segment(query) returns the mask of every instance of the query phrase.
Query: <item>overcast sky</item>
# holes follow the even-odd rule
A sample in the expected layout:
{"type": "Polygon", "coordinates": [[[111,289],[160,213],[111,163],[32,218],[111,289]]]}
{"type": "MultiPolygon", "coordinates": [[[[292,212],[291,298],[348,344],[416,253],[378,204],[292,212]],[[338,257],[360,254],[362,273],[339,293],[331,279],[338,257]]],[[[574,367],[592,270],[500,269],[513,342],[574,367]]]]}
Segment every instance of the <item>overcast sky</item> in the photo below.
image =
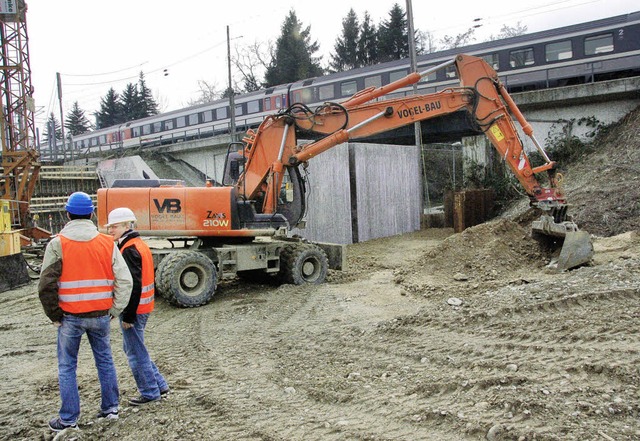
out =
{"type": "MultiPolygon", "coordinates": [[[[62,80],[63,104],[65,116],[76,100],[93,123],[93,112],[99,109],[100,100],[112,86],[119,94],[129,82],[136,83],[140,71],[144,71],[147,84],[164,112],[186,106],[188,101],[198,97],[198,81],[203,80],[223,90],[227,85],[227,61],[226,26],[230,27],[232,50],[235,45],[249,45],[256,41],[275,41],[280,34],[282,22],[292,8],[303,26],[310,26],[312,39],[319,41],[323,67],[328,64],[329,55],[342,29],[342,20],[352,7],[361,20],[367,10],[375,25],[388,18],[388,12],[396,1],[405,10],[407,0],[324,0],[319,2],[279,0],[237,0],[232,2],[207,0],[183,0],[176,2],[161,0],[117,0],[103,1],[73,0],[26,0],[28,5],[27,20],[32,77],[37,110],[36,126],[41,128],[51,112],[60,120],[56,89],[56,72],[60,72],[62,80]]],[[[637,0],[498,0],[487,1],[463,0],[444,2],[413,0],[414,25],[417,30],[428,31],[434,35],[436,42],[445,35],[456,36],[473,25],[477,17],[483,25],[476,31],[477,43],[498,32],[503,25],[515,26],[519,22],[531,32],[632,12],[640,9],[637,0]]]]}

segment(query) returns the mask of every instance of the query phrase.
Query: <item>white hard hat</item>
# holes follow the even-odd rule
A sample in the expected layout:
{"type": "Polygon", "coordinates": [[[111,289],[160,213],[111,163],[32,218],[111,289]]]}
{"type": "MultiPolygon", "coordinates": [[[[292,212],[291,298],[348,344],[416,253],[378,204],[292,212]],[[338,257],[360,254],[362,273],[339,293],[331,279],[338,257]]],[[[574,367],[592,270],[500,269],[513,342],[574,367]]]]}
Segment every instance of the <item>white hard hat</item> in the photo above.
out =
{"type": "Polygon", "coordinates": [[[131,209],[124,207],[120,207],[122,208],[117,208],[111,211],[108,216],[108,223],[104,226],[106,227],[125,222],[136,222],[136,218],[135,215],[131,209]]]}

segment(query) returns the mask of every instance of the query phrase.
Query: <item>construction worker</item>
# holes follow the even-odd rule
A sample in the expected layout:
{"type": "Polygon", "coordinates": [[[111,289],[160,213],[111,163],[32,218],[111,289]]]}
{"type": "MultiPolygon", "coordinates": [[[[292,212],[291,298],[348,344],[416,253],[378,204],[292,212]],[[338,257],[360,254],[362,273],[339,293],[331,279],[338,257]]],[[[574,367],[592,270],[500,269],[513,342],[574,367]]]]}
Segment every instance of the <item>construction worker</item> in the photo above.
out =
{"type": "Polygon", "coordinates": [[[80,399],[77,381],[77,367],[78,353],[82,335],[86,333],[93,353],[101,389],[101,403],[99,417],[114,419],[118,417],[119,394],[117,378],[110,345],[110,319],[119,316],[129,300],[133,283],[131,275],[125,262],[109,235],[99,233],[91,220],[94,210],[91,198],[84,192],[74,192],[68,199],[65,207],[69,221],[58,235],[53,237],[45,249],[38,288],[39,296],[45,313],[57,328],[57,346],[59,385],[61,397],[59,416],[49,421],[49,428],[56,432],[69,428],[77,428],[77,422],[80,415],[80,399]]]}
{"type": "Polygon", "coordinates": [[[144,330],[150,314],[154,308],[154,266],[152,254],[148,246],[141,238],[138,232],[133,230],[136,217],[131,209],[124,207],[114,209],[109,213],[106,228],[116,241],[133,277],[133,287],[130,300],[120,318],[123,336],[123,349],[126,355],[140,395],[128,400],[131,405],[138,406],[158,400],[170,391],[169,386],[155,364],[151,359],[144,342],[144,330]]]}

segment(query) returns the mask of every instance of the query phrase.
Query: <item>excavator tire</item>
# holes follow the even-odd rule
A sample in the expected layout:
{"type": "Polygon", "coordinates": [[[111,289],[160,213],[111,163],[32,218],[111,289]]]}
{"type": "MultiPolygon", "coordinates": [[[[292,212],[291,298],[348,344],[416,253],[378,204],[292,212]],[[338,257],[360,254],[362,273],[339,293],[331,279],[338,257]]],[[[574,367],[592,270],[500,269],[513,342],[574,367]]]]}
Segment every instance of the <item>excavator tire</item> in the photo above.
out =
{"type": "Polygon", "coordinates": [[[168,254],[159,264],[156,271],[155,285],[160,295],[174,305],[181,307],[197,307],[208,303],[215,293],[217,281],[216,269],[214,263],[205,255],[199,252],[190,250],[188,251],[178,251],[168,254]]]}
{"type": "Polygon", "coordinates": [[[280,270],[279,277],[281,282],[295,285],[310,284],[320,284],[324,282],[326,278],[328,270],[328,260],[324,251],[320,248],[312,244],[290,244],[283,248],[280,255],[280,270]]]}

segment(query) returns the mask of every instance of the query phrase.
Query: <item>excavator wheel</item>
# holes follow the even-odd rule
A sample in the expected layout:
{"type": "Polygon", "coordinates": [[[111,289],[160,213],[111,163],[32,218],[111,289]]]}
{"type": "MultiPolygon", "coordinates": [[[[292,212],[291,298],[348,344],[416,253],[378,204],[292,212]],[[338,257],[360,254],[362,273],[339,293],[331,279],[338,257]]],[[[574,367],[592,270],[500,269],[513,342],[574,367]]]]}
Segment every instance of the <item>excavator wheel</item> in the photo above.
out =
{"type": "Polygon", "coordinates": [[[156,271],[156,287],[160,295],[176,306],[185,307],[197,307],[208,303],[215,294],[217,278],[215,265],[204,253],[189,251],[178,251],[168,254],[159,264],[156,271]]]}
{"type": "Polygon", "coordinates": [[[290,244],[283,248],[280,255],[280,270],[279,277],[281,282],[295,285],[310,284],[320,284],[324,282],[326,278],[328,270],[328,260],[324,251],[320,248],[311,244],[290,244]]]}

